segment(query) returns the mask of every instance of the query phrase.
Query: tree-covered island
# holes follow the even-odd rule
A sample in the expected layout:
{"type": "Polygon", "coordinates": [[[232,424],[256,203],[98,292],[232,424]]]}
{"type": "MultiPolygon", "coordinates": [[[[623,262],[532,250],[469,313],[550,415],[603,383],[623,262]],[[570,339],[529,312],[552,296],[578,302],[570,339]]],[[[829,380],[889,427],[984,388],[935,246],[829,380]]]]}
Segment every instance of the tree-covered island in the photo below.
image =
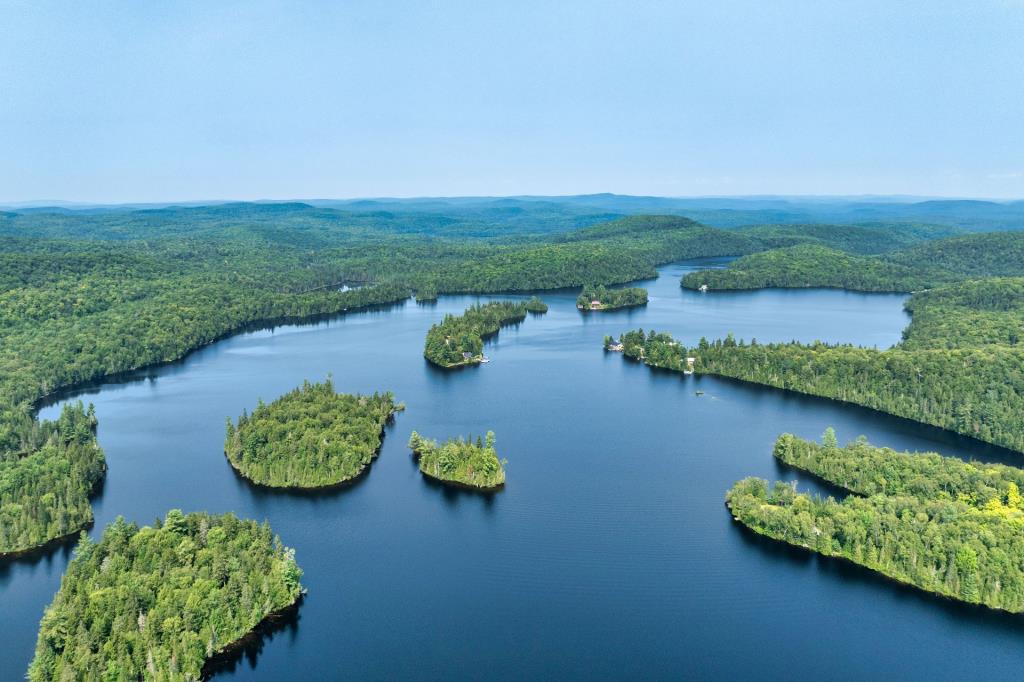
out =
{"type": "Polygon", "coordinates": [[[527,301],[525,305],[527,312],[538,314],[542,314],[547,313],[549,308],[546,303],[536,296],[533,296],[527,301]]]}
{"type": "Polygon", "coordinates": [[[293,551],[283,546],[267,525],[225,514],[220,516],[171,510],[163,521],[142,529],[119,518],[107,528],[98,543],[84,535],[63,577],[59,590],[42,617],[35,654],[27,675],[34,682],[54,680],[149,680],[188,681],[201,679],[204,662],[241,640],[264,620],[296,604],[303,591],[293,551]]]}
{"type": "Polygon", "coordinates": [[[0,448],[0,556],[20,554],[74,534],[93,522],[93,514],[89,498],[106,473],[106,465],[104,455],[96,440],[96,418],[92,405],[86,409],[81,402],[65,405],[58,420],[33,422],[29,415],[22,413],[19,417],[24,423],[13,433],[2,434],[4,425],[0,420],[0,441],[6,436],[10,449],[0,448]]]}
{"type": "MultiPolygon", "coordinates": [[[[521,322],[525,319],[528,311],[542,312],[532,299],[526,302],[497,301],[484,304],[476,304],[467,309],[462,316],[446,315],[441,323],[433,325],[428,331],[425,342],[424,357],[432,363],[444,368],[451,368],[464,365],[478,364],[484,361],[483,344],[485,338],[498,332],[501,327],[521,322]]],[[[547,311],[546,305],[537,300],[547,311]]]]}
{"type": "Polygon", "coordinates": [[[453,438],[440,445],[434,440],[425,439],[414,430],[409,441],[409,446],[418,461],[420,471],[426,476],[445,483],[481,490],[492,490],[502,487],[505,481],[504,460],[499,460],[495,447],[494,432],[488,432],[485,438],[453,438]]]}
{"type": "Polygon", "coordinates": [[[1019,491],[1024,484],[1024,471],[1009,466],[968,462],[932,453],[912,454],[874,447],[862,439],[840,448],[830,428],[821,445],[784,433],[775,444],[774,456],[851,492],[842,502],[796,493],[795,486],[779,482],[772,489],[764,479],[749,478],[737,483],[725,497],[733,516],[756,533],[830,556],[841,557],[916,588],[962,601],[1013,612],[1024,612],[1024,498],[1019,491]]]}
{"type": "Polygon", "coordinates": [[[577,308],[584,311],[606,311],[629,307],[644,305],[648,302],[648,293],[646,289],[633,287],[629,288],[608,289],[603,286],[588,286],[583,289],[576,301],[577,308]]]}
{"type": "Polygon", "coordinates": [[[390,392],[368,396],[336,393],[332,381],[329,377],[324,383],[304,382],[302,386],[267,404],[261,402],[252,414],[243,413],[236,425],[227,419],[225,452],[230,463],[244,478],[261,485],[284,488],[313,488],[337,485],[358,477],[379,453],[384,428],[395,412],[405,408],[402,404],[396,404],[390,392]]]}

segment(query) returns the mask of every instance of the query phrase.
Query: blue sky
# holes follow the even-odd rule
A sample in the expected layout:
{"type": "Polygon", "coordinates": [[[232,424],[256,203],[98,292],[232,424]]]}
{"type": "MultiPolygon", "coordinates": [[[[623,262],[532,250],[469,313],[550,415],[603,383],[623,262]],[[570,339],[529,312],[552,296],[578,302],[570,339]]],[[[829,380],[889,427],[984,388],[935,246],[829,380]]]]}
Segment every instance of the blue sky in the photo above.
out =
{"type": "Polygon", "coordinates": [[[533,2],[13,2],[0,0],[0,201],[55,199],[104,202],[317,197],[619,193],[670,195],[810,194],[901,194],[1024,198],[1024,0],[897,1],[533,2]]]}

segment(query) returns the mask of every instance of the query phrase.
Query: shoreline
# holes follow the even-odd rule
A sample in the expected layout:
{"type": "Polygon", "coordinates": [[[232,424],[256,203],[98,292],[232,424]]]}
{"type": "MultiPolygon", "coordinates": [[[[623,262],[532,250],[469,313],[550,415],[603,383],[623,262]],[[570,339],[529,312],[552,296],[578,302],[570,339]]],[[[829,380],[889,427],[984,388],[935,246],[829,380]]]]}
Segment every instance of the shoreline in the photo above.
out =
{"type": "Polygon", "coordinates": [[[866,572],[874,577],[879,578],[898,586],[912,589],[917,593],[960,606],[974,608],[981,610],[1017,616],[1024,615],[1024,611],[1012,611],[1004,608],[991,606],[980,602],[972,602],[926,588],[858,562],[840,554],[826,554],[806,545],[793,543],[786,540],[774,537],[766,532],[749,525],[734,515],[729,504],[725,502],[726,507],[734,522],[738,524],[746,531],[760,538],[771,540],[773,544],[795,548],[806,552],[813,556],[828,560],[836,560],[866,572]]]}
{"type": "Polygon", "coordinates": [[[214,652],[203,664],[200,674],[200,680],[208,680],[232,664],[236,656],[243,653],[245,648],[251,644],[257,643],[267,634],[274,631],[277,626],[286,624],[286,621],[297,616],[300,608],[308,592],[305,588],[301,588],[300,592],[293,602],[264,616],[255,626],[240,637],[214,652]]]}

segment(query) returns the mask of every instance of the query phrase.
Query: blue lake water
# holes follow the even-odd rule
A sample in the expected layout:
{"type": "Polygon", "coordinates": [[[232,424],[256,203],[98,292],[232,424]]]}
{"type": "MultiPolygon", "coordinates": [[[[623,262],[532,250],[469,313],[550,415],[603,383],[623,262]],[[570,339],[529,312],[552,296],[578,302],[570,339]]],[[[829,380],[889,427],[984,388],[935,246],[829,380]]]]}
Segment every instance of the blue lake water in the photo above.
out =
{"type": "MultiPolygon", "coordinates": [[[[887,347],[897,342],[908,321],[901,296],[814,290],[699,294],[679,289],[678,278],[695,264],[662,267],[646,308],[583,315],[574,308],[575,292],[542,293],[551,311],[501,331],[487,346],[490,364],[451,372],[434,369],[421,356],[429,325],[480,300],[517,297],[444,297],[435,306],[405,305],[320,322],[245,333],[210,346],[177,363],[81,391],[78,396],[95,404],[110,472],[95,502],[95,536],[118,514],[144,525],[174,507],[266,519],[297,555],[310,593],[297,614],[219,672],[217,679],[572,678],[615,679],[744,678],[972,678],[1020,674],[1022,618],[962,606],[890,583],[866,571],[757,538],[733,522],[723,503],[725,490],[745,475],[793,479],[771,456],[773,440],[784,431],[815,438],[830,424],[844,441],[865,433],[875,444],[1013,461],[1014,455],[923,426],[854,407],[730,381],[657,372],[601,350],[601,338],[638,327],[670,332],[687,342],[733,334],[765,342],[818,339],[887,347]],[[329,493],[302,495],[254,489],[235,475],[222,454],[225,418],[331,372],[342,392],[390,390],[409,407],[388,430],[381,455],[358,485],[329,493]],[[503,492],[484,496],[441,488],[422,479],[404,443],[413,429],[433,438],[495,430],[500,454],[509,460],[503,492]]],[[[34,557],[0,564],[0,679],[20,679],[32,655],[38,622],[72,553],[67,546],[34,557]]],[[[42,409],[44,419],[56,416],[60,403],[42,409]]]]}

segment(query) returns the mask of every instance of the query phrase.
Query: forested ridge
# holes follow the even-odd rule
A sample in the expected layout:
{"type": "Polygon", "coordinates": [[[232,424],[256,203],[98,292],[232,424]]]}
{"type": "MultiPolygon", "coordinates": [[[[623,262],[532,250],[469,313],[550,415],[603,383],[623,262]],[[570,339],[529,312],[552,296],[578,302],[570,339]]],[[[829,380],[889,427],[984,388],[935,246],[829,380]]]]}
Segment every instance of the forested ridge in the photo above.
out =
{"type": "Polygon", "coordinates": [[[106,528],[98,543],[83,534],[53,601],[42,616],[35,656],[27,673],[30,680],[200,680],[204,662],[254,629],[264,618],[295,603],[301,595],[301,572],[291,550],[281,545],[268,526],[227,514],[219,516],[170,510],[162,523],[141,528],[120,518],[106,528]]]}
{"type": "Polygon", "coordinates": [[[532,301],[526,302],[498,301],[481,304],[475,304],[458,316],[447,314],[440,323],[431,326],[426,336],[424,352],[424,358],[441,367],[449,368],[461,365],[480,363],[483,358],[483,348],[484,338],[498,332],[501,327],[523,321],[531,307],[540,312],[539,308],[532,301]]]}
{"type": "Polygon", "coordinates": [[[820,343],[749,343],[729,337],[711,342],[702,339],[697,348],[686,349],[668,335],[640,330],[621,335],[625,354],[655,366],[683,372],[686,357],[695,357],[694,372],[716,374],[793,391],[854,403],[953,431],[1024,452],[1024,351],[1014,330],[1021,315],[1021,294],[1024,278],[993,278],[952,285],[912,296],[907,307],[914,312],[903,342],[890,350],[820,343]]]}
{"type": "Polygon", "coordinates": [[[504,460],[499,460],[495,447],[495,436],[493,432],[487,432],[485,438],[453,438],[439,445],[437,441],[423,438],[414,430],[408,444],[418,461],[420,471],[431,478],[479,489],[492,489],[503,485],[505,481],[504,460]]]}
{"type": "Polygon", "coordinates": [[[798,494],[793,486],[777,482],[772,490],[764,479],[748,478],[736,484],[727,494],[726,501],[735,518],[760,534],[832,556],[838,556],[924,590],[972,603],[1014,612],[1024,612],[1024,499],[1020,493],[1024,471],[1007,466],[965,462],[933,453],[909,454],[872,446],[862,440],[839,448],[830,429],[821,445],[784,434],[776,443],[775,456],[791,465],[806,470],[854,493],[839,501],[798,494]]]}
{"type": "MultiPolygon", "coordinates": [[[[682,278],[682,286],[693,289],[705,284],[711,289],[731,289],[829,287],[863,291],[911,292],[961,281],[969,277],[1024,276],[1024,232],[1006,232],[963,235],[922,242],[877,255],[859,255],[842,251],[828,243],[805,243],[748,255],[733,261],[727,268],[690,273],[682,278]]],[[[843,240],[835,239],[832,244],[841,244],[843,240]]]]}
{"type": "Polygon", "coordinates": [[[304,488],[330,486],[353,479],[362,473],[379,453],[385,426],[395,412],[404,407],[396,404],[390,392],[368,396],[335,393],[332,379],[319,383],[305,381],[303,385],[267,404],[261,401],[252,414],[242,413],[236,425],[228,419],[226,427],[225,454],[232,465],[246,478],[261,485],[304,488]]]}

